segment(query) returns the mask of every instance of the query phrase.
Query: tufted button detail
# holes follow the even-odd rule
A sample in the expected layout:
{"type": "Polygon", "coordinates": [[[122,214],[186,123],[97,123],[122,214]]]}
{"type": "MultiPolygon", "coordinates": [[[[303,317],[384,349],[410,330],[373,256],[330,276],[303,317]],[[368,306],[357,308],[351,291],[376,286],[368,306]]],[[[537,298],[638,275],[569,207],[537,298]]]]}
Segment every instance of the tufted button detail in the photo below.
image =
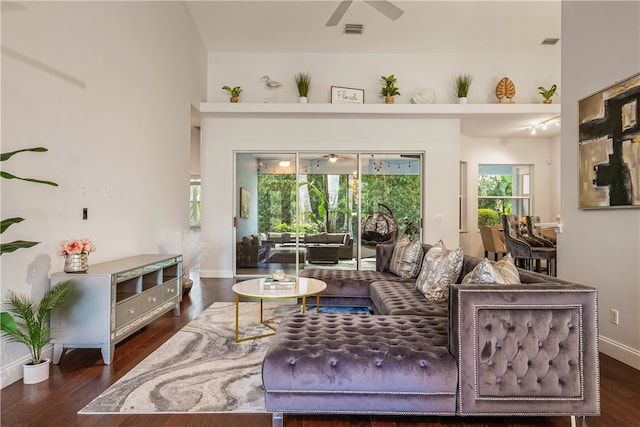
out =
{"type": "Polygon", "coordinates": [[[496,384],[501,384],[502,380],[501,378],[497,378],[496,380],[496,384]]]}
{"type": "Polygon", "coordinates": [[[543,345],[543,342],[538,342],[538,346],[540,349],[543,345]]]}
{"type": "Polygon", "coordinates": [[[536,382],[538,383],[542,383],[542,378],[537,378],[536,382]]]}
{"type": "Polygon", "coordinates": [[[507,363],[507,367],[510,368],[512,367],[512,362],[510,361],[508,362],[507,363]]]}
{"type": "Polygon", "coordinates": [[[428,365],[426,360],[420,360],[419,365],[424,368],[426,368],[428,365]]]}
{"type": "Polygon", "coordinates": [[[289,364],[291,365],[295,365],[296,364],[296,360],[294,358],[290,358],[289,360],[289,364]]]}
{"type": "Polygon", "coordinates": [[[333,359],[331,361],[330,359],[330,364],[333,368],[334,367],[337,365],[337,360],[333,359]]]}
{"type": "Polygon", "coordinates": [[[570,322],[568,322],[567,326],[570,330],[571,329],[573,328],[573,324],[570,322]]]}
{"type": "Polygon", "coordinates": [[[495,349],[500,349],[502,348],[502,344],[500,343],[496,343],[495,347],[497,348],[495,349]]]}
{"type": "Polygon", "coordinates": [[[517,378],[516,382],[518,383],[516,384],[521,384],[522,383],[522,379],[521,378],[517,378]]]}
{"type": "Polygon", "coordinates": [[[527,363],[528,366],[532,366],[532,361],[530,360],[528,360],[527,363]]]}
{"type": "Polygon", "coordinates": [[[487,363],[487,365],[492,366],[493,364],[493,360],[489,360],[487,363]]]}
{"type": "Polygon", "coordinates": [[[376,359],[375,364],[378,368],[379,367],[382,365],[382,360],[380,359],[376,359]]]}
{"type": "Polygon", "coordinates": [[[552,364],[553,366],[553,360],[549,360],[548,364],[551,366],[552,364]]]}

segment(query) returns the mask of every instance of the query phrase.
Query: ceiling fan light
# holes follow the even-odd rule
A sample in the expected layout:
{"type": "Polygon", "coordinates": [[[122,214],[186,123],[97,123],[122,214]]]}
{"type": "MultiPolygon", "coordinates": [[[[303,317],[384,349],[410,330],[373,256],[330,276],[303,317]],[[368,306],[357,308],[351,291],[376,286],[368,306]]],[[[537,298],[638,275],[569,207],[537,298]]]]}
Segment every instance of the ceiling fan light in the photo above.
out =
{"type": "Polygon", "coordinates": [[[331,154],[329,158],[329,162],[334,163],[337,161],[337,156],[335,154],[331,154]]]}

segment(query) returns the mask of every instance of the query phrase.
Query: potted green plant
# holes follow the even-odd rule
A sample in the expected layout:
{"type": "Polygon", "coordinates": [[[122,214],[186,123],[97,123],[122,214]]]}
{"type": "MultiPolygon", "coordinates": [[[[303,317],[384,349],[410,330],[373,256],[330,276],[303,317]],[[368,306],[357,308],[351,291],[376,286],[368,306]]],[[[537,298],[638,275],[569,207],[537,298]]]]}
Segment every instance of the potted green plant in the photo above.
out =
{"type": "Polygon", "coordinates": [[[239,102],[238,101],[239,96],[242,92],[242,88],[240,86],[236,86],[232,88],[226,85],[222,87],[222,89],[227,91],[230,95],[230,102],[235,103],[239,102]]]}
{"type": "Polygon", "coordinates": [[[298,91],[299,99],[299,103],[308,103],[308,97],[311,79],[309,73],[298,73],[295,77],[295,81],[298,91]]]}
{"type": "Polygon", "coordinates": [[[538,86],[539,92],[543,97],[543,103],[548,104],[553,102],[551,98],[556,92],[557,87],[554,83],[548,90],[541,86],[539,88],[538,86]]]}
{"type": "Polygon", "coordinates": [[[42,357],[42,350],[51,340],[51,330],[49,326],[49,321],[53,313],[61,309],[71,292],[71,281],[64,281],[53,286],[45,293],[40,302],[36,303],[28,296],[19,294],[11,290],[7,291],[7,311],[0,312],[0,329],[9,341],[22,343],[26,345],[31,355],[31,361],[23,365],[23,380],[25,384],[32,384],[43,381],[49,378],[49,370],[50,360],[42,357]]]}
{"type": "Polygon", "coordinates": [[[401,95],[398,88],[396,86],[397,80],[393,74],[386,77],[381,75],[381,81],[383,82],[384,86],[381,88],[380,95],[385,98],[385,103],[390,104],[394,104],[394,95],[401,95]]]}
{"type": "Polygon", "coordinates": [[[473,76],[469,74],[460,74],[456,76],[455,81],[456,94],[459,103],[463,104],[467,104],[467,99],[470,86],[473,80],[473,76]]]}

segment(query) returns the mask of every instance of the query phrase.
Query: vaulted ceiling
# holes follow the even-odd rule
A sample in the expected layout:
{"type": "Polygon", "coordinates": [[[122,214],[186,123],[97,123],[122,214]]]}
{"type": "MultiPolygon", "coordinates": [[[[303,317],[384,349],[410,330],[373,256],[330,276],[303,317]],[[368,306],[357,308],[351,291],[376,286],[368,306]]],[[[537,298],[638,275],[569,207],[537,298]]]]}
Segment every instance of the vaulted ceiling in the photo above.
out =
{"type": "Polygon", "coordinates": [[[560,0],[546,0],[524,1],[517,0],[483,1],[474,0],[466,1],[392,1],[405,12],[394,22],[363,0],[354,0],[337,26],[329,27],[325,25],[341,1],[332,0],[308,1],[245,1],[241,0],[227,1],[209,0],[187,2],[195,23],[209,52],[314,53],[496,53],[500,52],[533,53],[555,49],[559,52],[559,46],[545,46],[540,44],[545,38],[560,38],[560,0]],[[361,35],[344,34],[344,24],[364,24],[364,31],[361,35]]]}

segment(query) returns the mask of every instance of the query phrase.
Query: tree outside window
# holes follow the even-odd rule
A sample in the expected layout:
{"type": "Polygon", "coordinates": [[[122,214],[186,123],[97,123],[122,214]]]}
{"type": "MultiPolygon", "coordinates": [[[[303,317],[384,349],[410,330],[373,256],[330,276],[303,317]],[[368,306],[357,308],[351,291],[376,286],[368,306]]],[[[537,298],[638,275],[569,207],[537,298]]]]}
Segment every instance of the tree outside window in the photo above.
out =
{"type": "Polygon", "coordinates": [[[479,165],[478,176],[478,227],[485,225],[492,226],[501,224],[502,215],[509,214],[516,214],[522,217],[530,214],[531,198],[531,186],[532,165],[479,165]]]}

